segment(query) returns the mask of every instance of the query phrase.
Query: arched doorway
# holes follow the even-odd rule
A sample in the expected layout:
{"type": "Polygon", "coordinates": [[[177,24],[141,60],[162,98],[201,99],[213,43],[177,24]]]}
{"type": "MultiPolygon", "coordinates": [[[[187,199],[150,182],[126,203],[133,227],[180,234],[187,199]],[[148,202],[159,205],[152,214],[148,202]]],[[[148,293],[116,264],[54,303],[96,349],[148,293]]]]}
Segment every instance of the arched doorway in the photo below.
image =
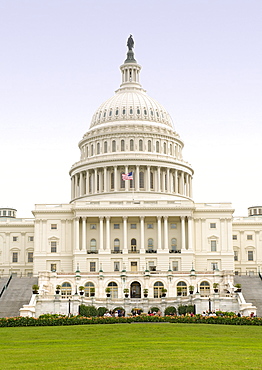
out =
{"type": "Polygon", "coordinates": [[[132,298],[141,298],[141,286],[139,282],[133,282],[130,287],[131,297],[132,298]]]}

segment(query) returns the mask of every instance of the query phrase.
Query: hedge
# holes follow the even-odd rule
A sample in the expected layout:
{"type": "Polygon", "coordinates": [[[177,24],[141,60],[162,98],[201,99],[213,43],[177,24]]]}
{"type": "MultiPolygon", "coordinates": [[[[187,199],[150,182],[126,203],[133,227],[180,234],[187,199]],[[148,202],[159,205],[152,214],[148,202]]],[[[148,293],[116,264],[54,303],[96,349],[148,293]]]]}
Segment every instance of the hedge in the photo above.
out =
{"type": "Polygon", "coordinates": [[[254,326],[262,325],[262,318],[256,317],[251,318],[249,317],[225,316],[204,316],[200,315],[190,316],[166,316],[162,317],[156,316],[148,316],[144,315],[131,317],[94,317],[72,316],[42,315],[41,317],[37,318],[24,317],[0,318],[0,327],[41,326],[61,326],[76,325],[99,324],[133,323],[134,322],[155,322],[184,323],[207,324],[234,325],[256,325],[254,326]]]}

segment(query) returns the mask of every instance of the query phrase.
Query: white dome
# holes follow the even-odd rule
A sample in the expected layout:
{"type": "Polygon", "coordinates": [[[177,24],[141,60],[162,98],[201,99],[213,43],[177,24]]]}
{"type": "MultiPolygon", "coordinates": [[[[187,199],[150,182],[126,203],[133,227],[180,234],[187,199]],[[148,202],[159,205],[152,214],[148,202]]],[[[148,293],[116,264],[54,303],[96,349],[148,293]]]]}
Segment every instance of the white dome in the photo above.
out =
{"type": "Polygon", "coordinates": [[[152,98],[147,95],[143,90],[128,91],[124,90],[119,90],[116,94],[101,105],[93,116],[90,128],[99,124],[112,121],[127,121],[134,120],[156,122],[165,124],[172,128],[173,126],[172,121],[170,116],[162,105],[152,98]]]}

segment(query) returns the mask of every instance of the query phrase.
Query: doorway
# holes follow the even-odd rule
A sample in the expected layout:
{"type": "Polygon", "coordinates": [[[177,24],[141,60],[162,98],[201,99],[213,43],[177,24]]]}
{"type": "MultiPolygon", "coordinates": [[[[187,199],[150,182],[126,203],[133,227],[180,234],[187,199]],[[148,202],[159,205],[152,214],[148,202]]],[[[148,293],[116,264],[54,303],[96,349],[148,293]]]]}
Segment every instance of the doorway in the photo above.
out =
{"type": "Polygon", "coordinates": [[[139,282],[133,282],[130,287],[131,297],[132,298],[141,298],[141,286],[139,282]]]}

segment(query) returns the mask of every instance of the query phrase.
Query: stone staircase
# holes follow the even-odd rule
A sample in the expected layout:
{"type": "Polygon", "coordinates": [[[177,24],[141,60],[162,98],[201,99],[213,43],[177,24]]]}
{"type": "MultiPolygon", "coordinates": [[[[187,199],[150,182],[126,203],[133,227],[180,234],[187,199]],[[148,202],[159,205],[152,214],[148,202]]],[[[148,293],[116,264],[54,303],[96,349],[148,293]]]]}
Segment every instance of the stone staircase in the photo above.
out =
{"type": "MultiPolygon", "coordinates": [[[[19,309],[23,307],[23,305],[28,304],[32,295],[32,285],[38,283],[38,278],[34,277],[12,277],[8,287],[7,288],[0,299],[0,317],[10,317],[19,316],[19,309]]],[[[0,279],[0,283],[3,281],[0,279]]]]}
{"type": "Polygon", "coordinates": [[[262,317],[262,281],[259,276],[250,276],[246,275],[244,276],[234,276],[234,284],[241,284],[241,287],[243,295],[246,301],[251,303],[255,306],[257,307],[257,316],[262,317]]]}

